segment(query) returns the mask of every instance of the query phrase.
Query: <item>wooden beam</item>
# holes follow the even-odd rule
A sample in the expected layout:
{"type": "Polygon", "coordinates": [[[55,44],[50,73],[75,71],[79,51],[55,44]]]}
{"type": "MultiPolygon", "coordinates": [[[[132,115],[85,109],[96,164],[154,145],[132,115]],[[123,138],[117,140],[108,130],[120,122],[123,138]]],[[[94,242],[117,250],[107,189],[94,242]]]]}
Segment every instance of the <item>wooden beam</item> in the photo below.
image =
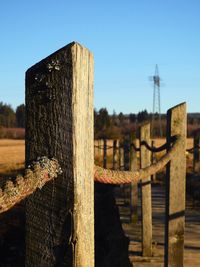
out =
{"type": "MultiPolygon", "coordinates": [[[[151,154],[151,164],[154,164],[156,161],[155,153],[152,151],[151,154]]],[[[154,183],[156,180],[156,173],[151,176],[151,179],[154,183]]],[[[152,140],[151,145],[152,149],[155,145],[155,142],[156,141],[152,140]]]]}
{"type": "Polygon", "coordinates": [[[117,168],[117,140],[113,140],[113,170],[116,170],[117,168]]]}
{"type": "MultiPolygon", "coordinates": [[[[151,189],[151,177],[147,177],[147,178],[143,180],[141,184],[142,196],[141,198],[142,202],[142,252],[143,256],[148,257],[152,256],[152,210],[151,189]]],[[[140,159],[140,168],[144,168],[151,165],[151,152],[143,145],[142,144],[140,154],[141,152],[140,159]]],[[[142,125],[140,129],[140,144],[144,141],[151,145],[150,136],[150,123],[149,123],[142,125]]]]}
{"type": "Polygon", "coordinates": [[[73,42],[44,59],[29,69],[26,74],[26,165],[40,156],[55,157],[60,164],[63,172],[55,181],[49,183],[29,198],[26,207],[26,266],[31,267],[35,266],[39,267],[62,266],[90,267],[94,266],[94,203],[93,176],[94,164],[93,119],[93,57],[89,50],[77,43],[73,42]]]}
{"type": "MultiPolygon", "coordinates": [[[[130,201],[131,205],[131,222],[136,223],[138,220],[138,184],[131,183],[130,201]]],[[[135,149],[136,146],[137,148],[137,140],[135,134],[131,134],[131,139],[130,137],[131,142],[130,149],[130,171],[136,171],[138,167],[137,160],[137,152],[135,149]]]]}
{"type": "Polygon", "coordinates": [[[193,139],[193,149],[194,147],[193,156],[193,172],[197,174],[200,172],[200,155],[199,151],[200,139],[200,132],[195,132],[193,139]]]}
{"type": "Polygon", "coordinates": [[[174,155],[173,158],[167,166],[166,185],[166,208],[165,231],[165,267],[184,267],[184,238],[185,216],[185,190],[186,168],[186,105],[187,104],[183,103],[169,110],[167,114],[167,135],[168,149],[171,145],[171,138],[175,135],[181,135],[182,139],[181,144],[174,155]]]}
{"type": "Polygon", "coordinates": [[[107,141],[104,137],[103,142],[103,168],[107,168],[107,141]]]}

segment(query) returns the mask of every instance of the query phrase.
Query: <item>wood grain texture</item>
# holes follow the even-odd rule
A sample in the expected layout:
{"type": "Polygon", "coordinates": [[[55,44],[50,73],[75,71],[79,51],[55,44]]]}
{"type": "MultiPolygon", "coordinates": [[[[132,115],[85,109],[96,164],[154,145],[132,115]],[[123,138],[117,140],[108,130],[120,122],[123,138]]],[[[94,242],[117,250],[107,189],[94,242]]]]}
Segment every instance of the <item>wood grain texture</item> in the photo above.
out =
{"type": "Polygon", "coordinates": [[[130,164],[130,141],[128,139],[124,139],[123,145],[124,149],[124,170],[127,171],[129,170],[130,164]]]}
{"type": "Polygon", "coordinates": [[[199,173],[200,169],[200,155],[199,151],[200,141],[200,133],[199,131],[194,133],[193,142],[193,149],[194,147],[193,156],[193,172],[195,173],[199,173]]]}
{"type": "Polygon", "coordinates": [[[117,140],[113,140],[113,170],[116,170],[117,168],[117,140]]]}
{"type": "Polygon", "coordinates": [[[103,139],[103,168],[106,168],[107,166],[107,140],[105,139],[103,139]]]}
{"type": "Polygon", "coordinates": [[[119,144],[119,170],[124,170],[124,153],[123,144],[121,141],[119,144]]]}
{"type": "MultiPolygon", "coordinates": [[[[142,252],[143,256],[152,256],[152,210],[151,189],[151,178],[150,176],[148,177],[142,181],[141,185],[142,195],[142,252]]],[[[151,153],[145,146],[141,146],[141,152],[140,158],[141,162],[140,163],[140,167],[143,168],[151,165],[151,153]]],[[[148,123],[143,125],[142,125],[140,129],[140,143],[144,141],[151,145],[150,136],[150,124],[148,123]]]]}
{"type": "MultiPolygon", "coordinates": [[[[138,184],[131,183],[130,201],[131,203],[131,222],[136,223],[138,220],[138,184]]],[[[135,171],[138,169],[137,158],[137,152],[134,148],[134,146],[136,147],[137,145],[137,140],[135,134],[132,134],[131,137],[131,144],[135,144],[130,146],[130,171],[135,171]]]]}
{"type": "Polygon", "coordinates": [[[181,142],[178,148],[174,154],[170,162],[167,166],[166,185],[166,211],[165,234],[165,267],[184,267],[184,239],[185,217],[185,189],[186,167],[186,157],[185,153],[186,147],[186,105],[187,104],[183,103],[169,110],[167,114],[167,135],[168,147],[170,148],[171,141],[171,137],[175,135],[181,135],[181,142]]]}
{"type": "Polygon", "coordinates": [[[89,267],[94,266],[94,210],[93,205],[94,201],[93,178],[94,159],[93,153],[93,56],[87,49],[76,43],[71,43],[38,63],[28,70],[26,74],[26,165],[39,156],[55,157],[60,162],[63,173],[56,181],[51,182],[42,189],[29,198],[26,207],[26,267],[33,267],[68,266],[89,267]]]}
{"type": "MultiPolygon", "coordinates": [[[[156,161],[156,157],[154,152],[152,150],[151,155],[151,164],[154,164],[156,161]]],[[[151,176],[151,180],[154,181],[156,181],[156,172],[155,174],[151,176]]],[[[151,144],[152,148],[156,147],[155,146],[155,141],[153,140],[152,139],[151,144]]]]}

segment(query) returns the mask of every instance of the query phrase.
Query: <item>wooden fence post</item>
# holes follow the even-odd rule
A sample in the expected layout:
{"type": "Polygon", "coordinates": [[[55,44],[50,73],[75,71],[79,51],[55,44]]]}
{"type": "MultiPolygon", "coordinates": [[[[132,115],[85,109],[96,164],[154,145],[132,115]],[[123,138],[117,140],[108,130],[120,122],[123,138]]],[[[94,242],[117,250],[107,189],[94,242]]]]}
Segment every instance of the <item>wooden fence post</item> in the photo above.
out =
{"type": "MultiPolygon", "coordinates": [[[[130,201],[131,205],[131,222],[136,223],[138,220],[138,185],[136,184],[131,183],[130,201]]],[[[137,152],[135,149],[136,146],[137,148],[137,140],[135,134],[131,134],[131,139],[130,137],[131,142],[130,149],[130,171],[136,171],[137,169],[137,152]]]]}
{"type": "Polygon", "coordinates": [[[166,186],[166,211],[165,234],[165,267],[184,267],[184,238],[185,216],[185,189],[186,167],[186,105],[187,104],[183,103],[169,110],[167,114],[167,139],[169,149],[171,144],[171,138],[175,135],[181,135],[182,139],[182,142],[180,146],[177,150],[169,164],[167,165],[166,186]]]}
{"type": "MultiPolygon", "coordinates": [[[[123,149],[124,157],[123,155],[124,163],[124,171],[128,171],[129,170],[130,160],[130,140],[126,137],[125,136],[123,143],[123,149]]],[[[125,204],[128,204],[130,208],[130,213],[131,211],[130,194],[130,184],[124,184],[123,187],[124,192],[125,204]]]]}
{"type": "Polygon", "coordinates": [[[98,150],[99,152],[98,145],[98,140],[96,140],[98,139],[94,140],[94,158],[98,158],[98,150]]]}
{"type": "Polygon", "coordinates": [[[130,150],[129,146],[130,144],[129,140],[125,139],[123,143],[124,149],[124,170],[127,171],[129,170],[130,160],[130,150]]]}
{"type": "Polygon", "coordinates": [[[113,140],[113,170],[116,170],[117,168],[117,140],[113,140]]]}
{"type": "Polygon", "coordinates": [[[55,157],[61,166],[63,172],[56,180],[49,183],[29,197],[26,207],[26,266],[31,267],[35,266],[40,267],[64,266],[89,267],[94,266],[94,197],[93,182],[94,158],[93,125],[93,57],[89,50],[74,42],[59,50],[30,68],[26,74],[26,165],[40,156],[55,157]]]}
{"type": "Polygon", "coordinates": [[[199,151],[200,139],[200,132],[195,132],[193,139],[193,149],[194,147],[193,154],[193,172],[195,173],[199,173],[200,169],[200,155],[199,151]]]}
{"type": "Polygon", "coordinates": [[[103,139],[103,168],[106,168],[107,166],[107,140],[105,139],[103,139]]]}
{"type": "MultiPolygon", "coordinates": [[[[148,257],[152,256],[152,209],[151,188],[151,177],[147,177],[146,179],[142,181],[141,186],[141,190],[142,194],[141,198],[142,202],[142,250],[143,256],[147,256],[148,257]]],[[[140,157],[140,167],[143,168],[151,165],[151,152],[143,145],[141,146],[140,157]]],[[[150,145],[151,145],[150,140],[150,123],[145,123],[147,124],[142,125],[140,129],[140,144],[144,141],[150,145]]]]}
{"type": "Polygon", "coordinates": [[[124,151],[123,143],[124,142],[120,142],[119,145],[119,170],[124,170],[124,152],[123,149],[124,151]]]}
{"type": "MultiPolygon", "coordinates": [[[[156,162],[155,154],[152,150],[151,155],[151,164],[152,164],[156,162]]],[[[152,181],[156,181],[156,173],[152,175],[151,179],[152,181]]],[[[155,141],[153,140],[152,140],[151,145],[152,149],[155,145],[155,141]]]]}

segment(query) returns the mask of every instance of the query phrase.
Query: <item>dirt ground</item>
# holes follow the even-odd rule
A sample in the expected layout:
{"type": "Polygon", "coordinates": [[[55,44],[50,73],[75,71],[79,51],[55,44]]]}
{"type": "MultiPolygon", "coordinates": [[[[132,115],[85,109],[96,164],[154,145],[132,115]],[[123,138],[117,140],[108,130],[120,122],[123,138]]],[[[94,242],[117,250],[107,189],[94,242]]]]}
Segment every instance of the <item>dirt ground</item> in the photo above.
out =
{"type": "MultiPolygon", "coordinates": [[[[164,187],[160,185],[152,185],[152,195],[153,217],[153,257],[149,258],[145,258],[141,257],[141,224],[140,203],[138,207],[139,215],[139,219],[138,223],[134,224],[129,222],[125,222],[126,217],[122,217],[123,227],[127,235],[130,239],[129,253],[132,264],[133,262],[133,267],[164,267],[164,229],[165,199],[165,194],[164,187]]],[[[187,195],[186,208],[185,240],[184,261],[184,267],[195,267],[199,266],[200,258],[200,207],[194,207],[191,199],[187,195]]]]}

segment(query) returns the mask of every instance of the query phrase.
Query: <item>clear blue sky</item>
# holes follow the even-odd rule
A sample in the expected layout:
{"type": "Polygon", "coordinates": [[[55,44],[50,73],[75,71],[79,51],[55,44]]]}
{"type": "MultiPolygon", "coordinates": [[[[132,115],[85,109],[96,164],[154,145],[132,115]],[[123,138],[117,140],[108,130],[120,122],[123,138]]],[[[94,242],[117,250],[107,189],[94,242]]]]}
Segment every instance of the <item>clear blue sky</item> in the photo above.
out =
{"type": "Polygon", "coordinates": [[[95,108],[107,107],[110,113],[114,111],[127,113],[132,112],[136,113],[141,110],[146,109],[150,112],[152,111],[153,86],[148,77],[154,74],[155,64],[158,64],[160,75],[163,81],[161,89],[161,108],[163,112],[180,102],[187,101],[189,112],[200,112],[200,4],[200,0],[92,0],[75,1],[69,0],[2,0],[0,4],[0,61],[0,101],[10,103],[14,108],[24,102],[24,72],[31,66],[51,53],[72,41],[77,41],[87,47],[94,53],[95,63],[95,108]]]}

